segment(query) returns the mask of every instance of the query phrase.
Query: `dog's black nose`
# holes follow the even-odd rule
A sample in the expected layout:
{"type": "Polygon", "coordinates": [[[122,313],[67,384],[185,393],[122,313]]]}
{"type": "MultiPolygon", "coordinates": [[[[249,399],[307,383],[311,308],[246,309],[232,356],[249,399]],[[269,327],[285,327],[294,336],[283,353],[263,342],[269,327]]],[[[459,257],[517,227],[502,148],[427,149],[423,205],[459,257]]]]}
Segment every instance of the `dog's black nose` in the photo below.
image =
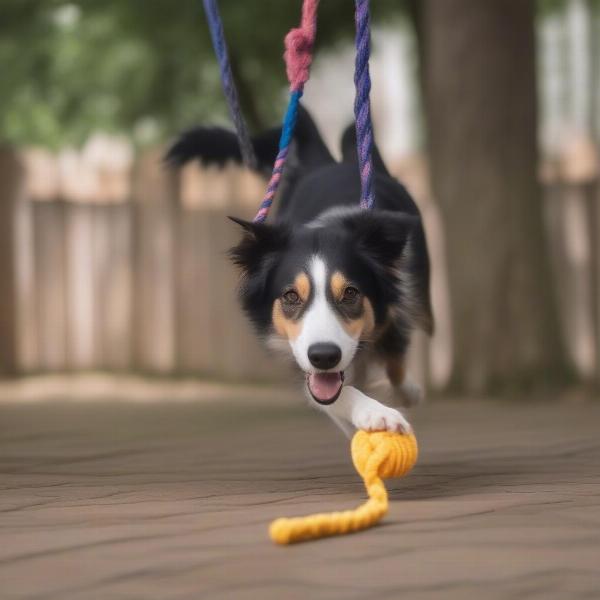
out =
{"type": "Polygon", "coordinates": [[[342,355],[341,349],[336,345],[332,343],[314,343],[308,349],[308,358],[313,366],[319,369],[330,369],[335,367],[341,359],[342,355]]]}

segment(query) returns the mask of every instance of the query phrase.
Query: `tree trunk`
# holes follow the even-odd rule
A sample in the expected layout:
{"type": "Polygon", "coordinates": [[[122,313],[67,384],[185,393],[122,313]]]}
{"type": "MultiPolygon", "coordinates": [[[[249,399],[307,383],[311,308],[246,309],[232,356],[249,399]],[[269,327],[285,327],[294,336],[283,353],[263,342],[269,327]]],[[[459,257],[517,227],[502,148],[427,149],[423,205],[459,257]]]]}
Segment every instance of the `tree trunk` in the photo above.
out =
{"type": "Polygon", "coordinates": [[[494,391],[501,387],[521,387],[555,382],[567,376],[550,276],[549,261],[545,247],[541,195],[537,180],[536,97],[534,3],[527,0],[423,0],[420,11],[421,51],[433,190],[445,219],[454,333],[455,387],[470,392],[494,391]]]}
{"type": "Polygon", "coordinates": [[[15,208],[22,184],[22,168],[14,152],[6,148],[0,148],[0,376],[17,374],[17,328],[16,283],[15,236],[16,212],[15,208]]]}

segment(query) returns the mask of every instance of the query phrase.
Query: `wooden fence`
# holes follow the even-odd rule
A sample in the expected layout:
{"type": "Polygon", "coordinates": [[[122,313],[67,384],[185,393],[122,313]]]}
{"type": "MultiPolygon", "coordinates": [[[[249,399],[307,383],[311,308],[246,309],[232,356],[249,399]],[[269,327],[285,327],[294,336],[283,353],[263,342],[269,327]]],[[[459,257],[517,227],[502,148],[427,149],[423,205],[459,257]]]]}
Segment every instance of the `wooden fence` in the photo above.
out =
{"type": "Polygon", "coordinates": [[[7,373],[85,370],[134,370],[151,373],[197,373],[209,376],[259,380],[273,377],[272,366],[265,358],[238,309],[233,292],[238,277],[226,259],[225,250],[235,242],[238,232],[225,216],[230,213],[250,215],[263,184],[242,169],[227,169],[225,174],[191,167],[177,176],[161,166],[160,152],[146,153],[134,167],[121,174],[130,180],[114,198],[102,182],[83,190],[66,184],[73,174],[48,175],[58,164],[41,164],[40,155],[24,156],[23,166],[13,152],[0,155],[2,243],[0,250],[0,274],[5,284],[0,292],[3,336],[0,342],[1,370],[7,373]],[[43,174],[42,181],[31,170],[43,174]]]}
{"type": "MultiPolygon", "coordinates": [[[[229,166],[224,172],[191,166],[176,174],[162,167],[159,151],[148,152],[135,161],[128,154],[110,164],[68,153],[55,157],[39,152],[16,153],[4,150],[0,155],[0,372],[7,374],[92,370],[129,371],[163,374],[196,374],[210,377],[246,380],[274,380],[285,373],[261,350],[234,299],[237,276],[224,253],[238,239],[239,231],[224,217],[229,214],[251,217],[263,192],[263,182],[245,170],[229,166]]],[[[551,171],[544,174],[549,242],[563,327],[573,364],[583,379],[597,378],[599,371],[600,255],[597,232],[600,225],[599,195],[596,171],[572,176],[551,171]]],[[[411,359],[416,378],[435,387],[443,386],[451,374],[452,362],[448,291],[444,259],[444,233],[441,220],[428,192],[421,162],[416,162],[400,173],[415,195],[423,211],[433,262],[433,300],[437,323],[437,335],[431,342],[417,335],[411,359]]]]}

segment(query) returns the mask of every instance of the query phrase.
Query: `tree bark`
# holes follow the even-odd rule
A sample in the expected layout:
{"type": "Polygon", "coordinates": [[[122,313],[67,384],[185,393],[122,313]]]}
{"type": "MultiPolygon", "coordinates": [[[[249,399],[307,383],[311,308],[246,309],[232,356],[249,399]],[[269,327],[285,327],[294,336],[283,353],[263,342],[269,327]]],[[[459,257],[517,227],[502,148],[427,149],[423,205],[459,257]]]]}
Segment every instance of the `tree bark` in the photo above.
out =
{"type": "Polygon", "coordinates": [[[16,304],[17,292],[15,249],[16,204],[22,184],[22,168],[14,152],[10,149],[2,147],[0,151],[0,376],[16,375],[18,367],[17,354],[17,308],[16,304]]]}
{"type": "Polygon", "coordinates": [[[432,186],[445,219],[454,333],[454,387],[470,392],[494,391],[500,387],[520,387],[563,381],[567,374],[545,242],[540,188],[537,182],[536,91],[534,20],[534,2],[527,0],[423,0],[420,12],[421,50],[432,186]]]}

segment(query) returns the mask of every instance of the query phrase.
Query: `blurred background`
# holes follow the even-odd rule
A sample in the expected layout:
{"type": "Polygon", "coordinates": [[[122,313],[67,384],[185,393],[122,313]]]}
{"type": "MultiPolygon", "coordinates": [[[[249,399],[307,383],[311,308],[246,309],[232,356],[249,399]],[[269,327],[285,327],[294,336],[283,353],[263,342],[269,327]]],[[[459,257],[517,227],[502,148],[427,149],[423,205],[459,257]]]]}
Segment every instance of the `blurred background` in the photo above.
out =
{"type": "MultiPolygon", "coordinates": [[[[233,165],[220,170],[191,165],[175,173],[160,162],[167,143],[182,129],[200,123],[229,124],[218,72],[199,0],[156,0],[3,0],[0,7],[0,144],[0,373],[5,376],[100,371],[260,382],[284,379],[287,374],[264,356],[237,307],[234,293],[237,277],[223,256],[239,235],[225,215],[253,216],[265,187],[261,178],[233,165]]],[[[390,170],[409,186],[424,215],[433,265],[433,298],[438,331],[432,340],[417,335],[410,359],[415,376],[433,390],[466,393],[515,393],[576,387],[594,391],[600,378],[600,201],[598,144],[600,140],[600,2],[593,0],[443,0],[377,0],[373,3],[372,100],[376,137],[390,170]]],[[[235,75],[247,119],[253,131],[280,123],[286,100],[282,36],[299,21],[300,1],[220,2],[235,75]]],[[[353,4],[346,0],[323,0],[320,7],[315,59],[304,99],[335,154],[341,131],[353,118],[353,4]]]]}

